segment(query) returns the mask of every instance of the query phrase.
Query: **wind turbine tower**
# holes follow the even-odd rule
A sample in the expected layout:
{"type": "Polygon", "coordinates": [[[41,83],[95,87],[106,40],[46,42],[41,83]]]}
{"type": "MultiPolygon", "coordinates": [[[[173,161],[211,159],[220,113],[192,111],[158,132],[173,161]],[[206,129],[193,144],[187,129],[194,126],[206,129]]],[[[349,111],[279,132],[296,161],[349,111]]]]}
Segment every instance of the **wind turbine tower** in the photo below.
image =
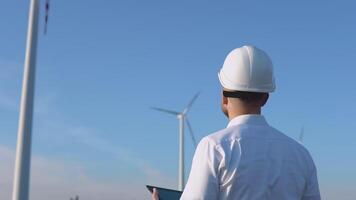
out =
{"type": "Polygon", "coordinates": [[[27,37],[26,50],[21,98],[19,118],[19,123],[15,163],[13,189],[12,200],[29,200],[30,171],[31,157],[31,141],[32,129],[33,107],[34,101],[35,79],[36,55],[37,51],[38,23],[38,19],[39,11],[38,13],[39,4],[38,0],[30,0],[30,6],[27,37]]]}

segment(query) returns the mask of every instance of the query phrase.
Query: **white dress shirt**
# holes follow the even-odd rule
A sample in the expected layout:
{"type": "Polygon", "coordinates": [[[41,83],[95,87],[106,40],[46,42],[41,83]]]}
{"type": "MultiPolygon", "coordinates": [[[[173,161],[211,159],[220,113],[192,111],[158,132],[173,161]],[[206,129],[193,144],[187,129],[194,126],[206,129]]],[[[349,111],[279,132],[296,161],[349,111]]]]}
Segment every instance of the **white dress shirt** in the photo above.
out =
{"type": "Polygon", "coordinates": [[[180,200],[294,200],[321,200],[318,183],[316,168],[310,155],[306,149],[300,144],[267,124],[263,116],[259,115],[241,115],[231,120],[226,128],[203,138],[198,145],[193,160],[191,170],[187,184],[180,200]]]}

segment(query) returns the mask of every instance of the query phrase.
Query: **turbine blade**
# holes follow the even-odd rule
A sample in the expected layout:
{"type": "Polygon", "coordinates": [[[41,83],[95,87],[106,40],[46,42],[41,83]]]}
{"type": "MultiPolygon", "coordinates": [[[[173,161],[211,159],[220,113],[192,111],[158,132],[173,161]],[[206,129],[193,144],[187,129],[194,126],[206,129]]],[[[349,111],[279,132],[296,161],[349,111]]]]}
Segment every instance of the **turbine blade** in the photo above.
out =
{"type": "Polygon", "coordinates": [[[189,103],[186,107],[183,112],[184,115],[188,113],[193,104],[200,94],[200,92],[197,92],[189,103]]]}
{"type": "Polygon", "coordinates": [[[196,148],[197,144],[193,131],[190,123],[188,119],[186,118],[185,117],[185,121],[188,127],[190,135],[194,145],[195,145],[196,148]]]}
{"type": "Polygon", "coordinates": [[[299,142],[302,143],[303,143],[304,135],[304,127],[302,127],[299,137],[299,142]]]}
{"type": "Polygon", "coordinates": [[[179,115],[180,113],[175,111],[161,108],[155,107],[151,107],[151,109],[162,112],[175,115],[179,115]]]}

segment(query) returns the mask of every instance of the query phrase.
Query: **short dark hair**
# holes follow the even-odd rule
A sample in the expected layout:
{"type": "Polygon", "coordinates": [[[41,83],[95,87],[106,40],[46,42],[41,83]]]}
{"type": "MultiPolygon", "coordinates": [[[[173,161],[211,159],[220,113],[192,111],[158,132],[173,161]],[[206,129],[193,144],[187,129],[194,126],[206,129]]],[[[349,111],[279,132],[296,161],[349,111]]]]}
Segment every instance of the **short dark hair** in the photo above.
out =
{"type": "Polygon", "coordinates": [[[254,92],[238,91],[223,91],[223,95],[226,97],[234,98],[238,98],[245,102],[255,102],[261,100],[265,94],[269,94],[267,93],[254,92]]]}

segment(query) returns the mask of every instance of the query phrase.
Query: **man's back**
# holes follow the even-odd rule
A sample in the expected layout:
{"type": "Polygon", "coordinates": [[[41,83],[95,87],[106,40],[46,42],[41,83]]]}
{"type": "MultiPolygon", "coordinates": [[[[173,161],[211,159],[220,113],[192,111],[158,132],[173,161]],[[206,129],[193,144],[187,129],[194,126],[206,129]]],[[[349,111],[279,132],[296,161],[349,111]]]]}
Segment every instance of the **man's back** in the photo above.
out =
{"type": "Polygon", "coordinates": [[[296,200],[307,199],[318,200],[320,198],[315,166],[308,152],[302,145],[273,128],[268,125],[263,117],[259,115],[242,115],[231,120],[227,128],[204,138],[199,144],[195,154],[189,179],[181,199],[188,200],[196,199],[249,200],[260,200],[264,199],[279,200],[296,200]]]}

